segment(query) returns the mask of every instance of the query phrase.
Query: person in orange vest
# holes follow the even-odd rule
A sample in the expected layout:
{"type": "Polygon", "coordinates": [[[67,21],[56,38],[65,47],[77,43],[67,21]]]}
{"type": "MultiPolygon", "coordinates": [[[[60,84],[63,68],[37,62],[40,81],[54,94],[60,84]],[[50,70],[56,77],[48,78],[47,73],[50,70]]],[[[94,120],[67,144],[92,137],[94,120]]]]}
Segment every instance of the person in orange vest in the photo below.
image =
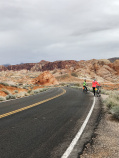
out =
{"type": "Polygon", "coordinates": [[[100,85],[96,80],[95,78],[92,83],[92,86],[94,95],[95,97],[95,91],[96,85],[100,86],[100,85]]]}

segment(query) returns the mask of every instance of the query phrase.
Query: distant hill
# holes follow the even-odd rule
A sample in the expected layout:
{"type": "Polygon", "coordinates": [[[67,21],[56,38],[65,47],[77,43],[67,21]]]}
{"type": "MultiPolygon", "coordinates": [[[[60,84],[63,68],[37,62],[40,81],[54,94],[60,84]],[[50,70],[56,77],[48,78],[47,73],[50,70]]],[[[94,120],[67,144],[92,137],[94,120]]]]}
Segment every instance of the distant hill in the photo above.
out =
{"type": "Polygon", "coordinates": [[[113,63],[115,60],[119,60],[119,57],[115,57],[113,58],[109,58],[108,60],[113,63]]]}
{"type": "MultiPolygon", "coordinates": [[[[104,81],[109,81],[117,83],[119,83],[119,62],[118,57],[114,57],[116,58],[106,59],[100,59],[98,60],[94,59],[85,61],[81,60],[81,61],[70,60],[56,61],[52,62],[46,61],[43,60],[37,63],[28,63],[16,65],[10,65],[6,67],[2,65],[0,65],[0,72],[3,71],[7,71],[8,74],[11,70],[13,71],[28,70],[28,72],[38,72],[51,71],[55,77],[62,77],[60,78],[59,78],[59,82],[62,79],[67,82],[67,78],[69,78],[69,81],[69,82],[75,79],[72,78],[73,77],[76,79],[77,76],[81,78],[91,79],[91,80],[95,78],[97,79],[97,78],[101,81],[106,80],[104,81]],[[69,76],[71,75],[71,77],[70,79],[69,76]]],[[[21,73],[22,75],[22,72],[21,73]]],[[[26,78],[25,79],[26,81],[26,78]]]]}
{"type": "Polygon", "coordinates": [[[10,64],[3,64],[5,65],[2,65],[6,67],[12,65],[10,64]]]}

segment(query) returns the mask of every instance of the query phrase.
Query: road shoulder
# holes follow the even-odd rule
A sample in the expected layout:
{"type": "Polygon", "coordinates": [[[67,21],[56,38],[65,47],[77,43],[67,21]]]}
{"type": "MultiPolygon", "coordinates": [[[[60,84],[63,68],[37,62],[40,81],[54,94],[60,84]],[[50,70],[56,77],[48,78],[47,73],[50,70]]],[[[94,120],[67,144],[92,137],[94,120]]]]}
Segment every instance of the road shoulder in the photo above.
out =
{"type": "Polygon", "coordinates": [[[113,158],[118,158],[119,156],[119,121],[114,120],[111,115],[111,114],[108,113],[103,104],[102,110],[101,119],[98,126],[97,127],[94,132],[94,137],[92,137],[92,141],[86,145],[82,155],[79,156],[79,158],[108,158],[106,157],[113,158]]]}
{"type": "MultiPolygon", "coordinates": [[[[81,137],[75,147],[73,151],[70,155],[69,158],[75,158],[79,157],[80,158],[80,154],[81,156],[86,146],[86,144],[91,143],[92,139],[94,136],[95,127],[96,129],[99,122],[101,114],[102,107],[102,103],[99,97],[98,99],[96,96],[96,101],[94,109],[92,114],[86,127],[81,137]]],[[[92,98],[93,100],[93,97],[92,98]]]]}

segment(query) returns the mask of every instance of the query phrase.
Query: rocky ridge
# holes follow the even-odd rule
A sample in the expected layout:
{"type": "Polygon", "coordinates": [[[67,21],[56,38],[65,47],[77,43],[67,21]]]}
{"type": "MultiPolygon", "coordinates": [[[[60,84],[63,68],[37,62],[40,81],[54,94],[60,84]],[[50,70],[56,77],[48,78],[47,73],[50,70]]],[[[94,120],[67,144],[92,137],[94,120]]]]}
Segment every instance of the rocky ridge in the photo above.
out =
{"type": "Polygon", "coordinates": [[[6,70],[10,70],[17,71],[25,69],[27,70],[31,70],[31,68],[36,64],[34,63],[26,63],[26,64],[12,65],[7,66],[6,69],[6,70]]]}
{"type": "Polygon", "coordinates": [[[113,63],[115,60],[119,60],[119,57],[115,57],[113,58],[109,58],[108,60],[113,63]]]}
{"type": "Polygon", "coordinates": [[[78,78],[83,78],[90,79],[97,78],[97,77],[102,81],[104,80],[114,82],[119,82],[119,60],[115,60],[113,63],[106,59],[96,60],[97,59],[94,59],[85,61],[84,60],[80,61],[69,60],[50,62],[42,60],[41,62],[37,63],[29,63],[17,65],[10,65],[6,67],[4,66],[0,66],[0,71],[20,71],[25,69],[28,71],[36,72],[53,71],[53,74],[56,76],[61,75],[63,71],[64,71],[71,74],[72,73],[76,73],[78,78]]]}

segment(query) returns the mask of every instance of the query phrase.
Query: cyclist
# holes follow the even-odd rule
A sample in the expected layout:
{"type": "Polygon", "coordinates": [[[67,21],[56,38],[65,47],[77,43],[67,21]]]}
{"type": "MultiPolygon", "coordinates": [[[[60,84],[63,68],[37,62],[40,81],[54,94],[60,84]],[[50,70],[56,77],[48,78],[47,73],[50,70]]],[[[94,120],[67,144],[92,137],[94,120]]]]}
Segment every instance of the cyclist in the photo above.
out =
{"type": "Polygon", "coordinates": [[[92,83],[92,86],[94,95],[95,97],[95,91],[96,85],[100,86],[100,85],[96,80],[95,78],[92,83]]]}
{"type": "Polygon", "coordinates": [[[87,88],[86,78],[83,83],[83,89],[85,89],[87,93],[87,88]]]}

